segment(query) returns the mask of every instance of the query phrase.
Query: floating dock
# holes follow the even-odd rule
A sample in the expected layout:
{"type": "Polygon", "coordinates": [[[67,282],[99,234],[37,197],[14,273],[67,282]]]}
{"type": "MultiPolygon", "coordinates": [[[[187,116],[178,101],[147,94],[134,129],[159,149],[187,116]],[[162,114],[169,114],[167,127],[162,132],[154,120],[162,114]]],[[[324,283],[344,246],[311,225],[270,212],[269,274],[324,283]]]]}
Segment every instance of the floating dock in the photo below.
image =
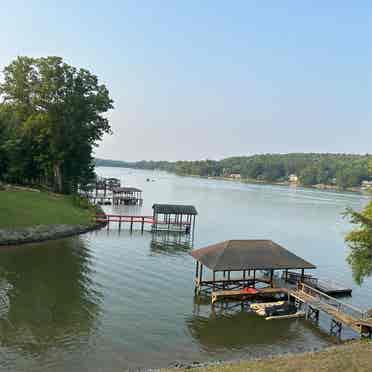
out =
{"type": "Polygon", "coordinates": [[[331,296],[343,297],[344,296],[350,296],[352,293],[352,289],[344,286],[334,281],[314,277],[311,275],[304,275],[302,279],[300,274],[296,272],[289,271],[287,275],[287,281],[290,283],[295,284],[300,281],[301,281],[314,288],[322,292],[331,296]]]}

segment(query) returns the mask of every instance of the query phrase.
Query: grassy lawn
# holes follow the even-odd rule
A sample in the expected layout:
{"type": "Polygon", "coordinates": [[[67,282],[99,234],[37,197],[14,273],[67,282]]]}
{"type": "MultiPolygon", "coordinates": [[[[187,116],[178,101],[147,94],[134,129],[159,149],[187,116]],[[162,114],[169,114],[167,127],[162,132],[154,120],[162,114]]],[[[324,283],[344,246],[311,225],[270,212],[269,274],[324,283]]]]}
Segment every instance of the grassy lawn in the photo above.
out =
{"type": "Polygon", "coordinates": [[[15,190],[13,191],[0,191],[0,228],[19,228],[33,226],[33,225],[66,224],[70,225],[85,224],[91,222],[91,211],[77,207],[73,203],[71,197],[62,195],[58,195],[41,192],[15,190]]]}
{"type": "Polygon", "coordinates": [[[279,372],[308,372],[319,371],[340,372],[353,371],[357,372],[372,371],[372,343],[362,342],[357,342],[335,347],[318,352],[278,357],[266,360],[252,361],[246,361],[237,363],[191,369],[192,371],[205,372],[236,372],[240,371],[279,372]]]}

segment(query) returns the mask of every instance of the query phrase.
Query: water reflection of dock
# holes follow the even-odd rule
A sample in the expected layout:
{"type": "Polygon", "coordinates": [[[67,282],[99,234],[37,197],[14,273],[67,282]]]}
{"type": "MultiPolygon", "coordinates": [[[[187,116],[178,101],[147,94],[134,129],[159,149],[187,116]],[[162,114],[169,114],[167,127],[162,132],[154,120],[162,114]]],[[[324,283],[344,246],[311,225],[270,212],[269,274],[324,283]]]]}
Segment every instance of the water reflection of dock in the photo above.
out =
{"type": "Polygon", "coordinates": [[[152,232],[151,249],[153,252],[173,254],[188,252],[192,249],[193,245],[193,236],[188,234],[183,234],[175,233],[164,231],[152,232]]]}

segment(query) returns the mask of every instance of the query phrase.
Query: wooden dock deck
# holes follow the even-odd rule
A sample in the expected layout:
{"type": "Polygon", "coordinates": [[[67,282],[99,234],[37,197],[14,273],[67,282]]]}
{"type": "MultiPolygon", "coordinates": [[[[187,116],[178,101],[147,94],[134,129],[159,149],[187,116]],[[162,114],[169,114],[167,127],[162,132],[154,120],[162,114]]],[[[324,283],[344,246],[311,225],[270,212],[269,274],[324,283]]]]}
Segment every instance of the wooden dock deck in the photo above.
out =
{"type": "Polygon", "coordinates": [[[106,223],[108,229],[110,227],[110,223],[117,223],[119,230],[121,230],[122,226],[128,222],[130,231],[133,231],[134,224],[140,224],[141,233],[142,231],[143,233],[145,225],[153,226],[153,216],[125,215],[105,214],[96,214],[96,222],[106,223]]]}
{"type": "Polygon", "coordinates": [[[290,283],[295,284],[300,281],[301,281],[310,286],[322,292],[331,296],[335,296],[339,297],[344,296],[350,296],[352,293],[352,289],[344,286],[332,280],[313,277],[312,275],[304,275],[302,279],[300,273],[294,272],[289,271],[287,275],[287,281],[290,283]]]}
{"type": "Polygon", "coordinates": [[[318,279],[317,282],[314,287],[322,292],[323,292],[331,296],[350,296],[352,292],[352,289],[341,285],[340,284],[333,281],[318,279]]]}
{"type": "Polygon", "coordinates": [[[243,301],[248,299],[252,299],[252,300],[269,298],[273,297],[277,295],[281,295],[287,297],[288,295],[288,290],[285,288],[278,288],[266,287],[264,288],[256,288],[256,293],[250,293],[243,289],[230,290],[212,291],[211,302],[213,304],[219,300],[226,300],[226,299],[243,301]]]}

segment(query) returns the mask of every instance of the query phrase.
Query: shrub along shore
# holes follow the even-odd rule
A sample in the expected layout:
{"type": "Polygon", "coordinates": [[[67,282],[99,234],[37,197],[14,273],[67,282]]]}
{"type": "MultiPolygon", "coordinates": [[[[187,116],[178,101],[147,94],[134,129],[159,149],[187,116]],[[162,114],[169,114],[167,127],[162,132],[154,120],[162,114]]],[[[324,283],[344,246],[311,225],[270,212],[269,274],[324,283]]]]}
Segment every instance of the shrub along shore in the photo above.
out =
{"type": "Polygon", "coordinates": [[[27,243],[59,238],[70,236],[86,232],[101,227],[95,221],[95,216],[96,210],[85,201],[76,196],[70,196],[58,194],[32,189],[12,187],[5,187],[0,193],[0,245],[9,245],[27,243]]]}

